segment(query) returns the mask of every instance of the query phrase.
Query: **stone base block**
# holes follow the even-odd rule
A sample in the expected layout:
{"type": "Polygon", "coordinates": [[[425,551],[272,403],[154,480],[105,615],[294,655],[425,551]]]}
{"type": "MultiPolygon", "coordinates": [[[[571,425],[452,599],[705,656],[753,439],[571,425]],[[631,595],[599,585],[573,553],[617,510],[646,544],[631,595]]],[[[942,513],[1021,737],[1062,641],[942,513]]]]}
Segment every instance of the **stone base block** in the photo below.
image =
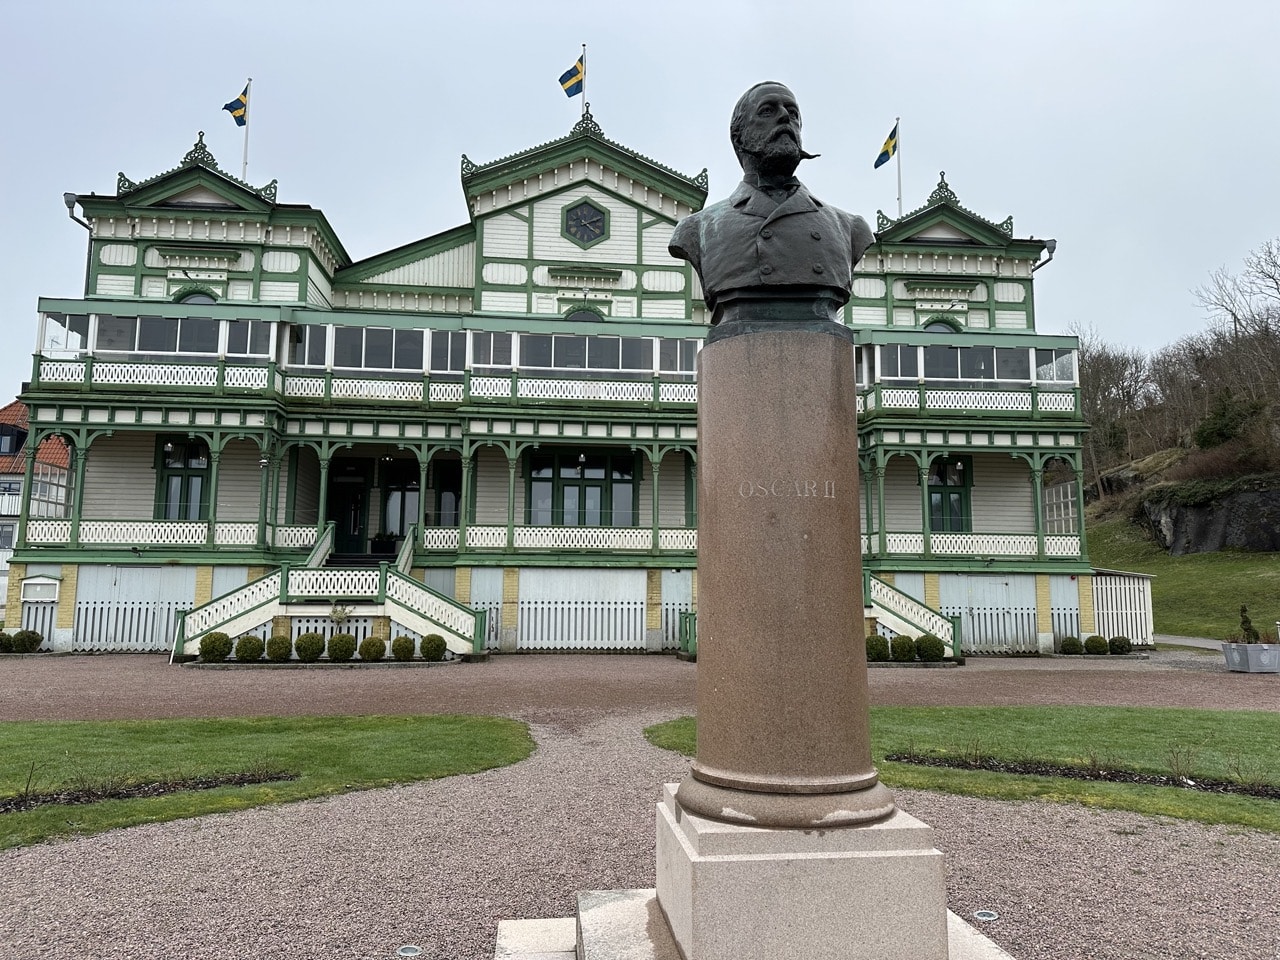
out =
{"type": "MultiPolygon", "coordinates": [[[[579,917],[550,920],[508,920],[499,922],[495,960],[695,960],[681,956],[662,919],[654,888],[649,889],[604,891],[579,894],[579,917]]],[[[949,960],[1014,960],[1011,956],[953,913],[947,913],[949,960]]],[[[844,957],[865,957],[856,944],[849,946],[844,957]]],[[[786,952],[776,955],[775,960],[791,960],[804,954],[786,952]]]]}
{"type": "Polygon", "coordinates": [[[781,957],[804,957],[808,960],[949,960],[943,855],[933,846],[933,829],[900,810],[869,825],[822,830],[767,829],[724,823],[690,814],[677,803],[674,785],[669,785],[657,811],[657,897],[684,960],[774,960],[781,957]]]}

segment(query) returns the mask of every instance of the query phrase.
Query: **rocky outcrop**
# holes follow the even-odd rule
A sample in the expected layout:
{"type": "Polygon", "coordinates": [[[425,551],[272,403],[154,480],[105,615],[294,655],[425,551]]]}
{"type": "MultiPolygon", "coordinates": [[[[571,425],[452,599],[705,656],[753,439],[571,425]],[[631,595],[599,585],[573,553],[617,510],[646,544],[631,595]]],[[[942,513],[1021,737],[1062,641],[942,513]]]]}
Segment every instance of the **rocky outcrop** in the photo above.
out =
{"type": "Polygon", "coordinates": [[[1174,556],[1190,553],[1211,552],[1227,549],[1250,551],[1280,551],[1280,489],[1246,489],[1233,491],[1202,503],[1185,504],[1171,498],[1163,502],[1148,500],[1143,502],[1142,509],[1158,541],[1174,556]]]}

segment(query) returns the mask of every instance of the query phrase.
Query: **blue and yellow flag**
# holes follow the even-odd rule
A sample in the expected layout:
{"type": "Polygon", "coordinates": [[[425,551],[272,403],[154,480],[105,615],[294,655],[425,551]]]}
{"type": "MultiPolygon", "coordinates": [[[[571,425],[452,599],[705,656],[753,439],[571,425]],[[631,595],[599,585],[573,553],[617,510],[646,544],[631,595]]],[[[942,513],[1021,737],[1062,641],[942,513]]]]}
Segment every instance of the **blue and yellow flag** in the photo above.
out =
{"type": "Polygon", "coordinates": [[[874,168],[878,168],[889,161],[897,151],[898,143],[898,122],[894,127],[885,142],[880,153],[875,162],[874,168]]]}
{"type": "Polygon", "coordinates": [[[244,90],[237,98],[224,105],[222,109],[229,112],[237,125],[242,127],[246,125],[247,121],[247,109],[249,88],[247,84],[244,90]]]}
{"type": "Polygon", "coordinates": [[[585,57],[579,57],[574,66],[559,77],[560,85],[569,98],[582,93],[585,85],[585,57]]]}

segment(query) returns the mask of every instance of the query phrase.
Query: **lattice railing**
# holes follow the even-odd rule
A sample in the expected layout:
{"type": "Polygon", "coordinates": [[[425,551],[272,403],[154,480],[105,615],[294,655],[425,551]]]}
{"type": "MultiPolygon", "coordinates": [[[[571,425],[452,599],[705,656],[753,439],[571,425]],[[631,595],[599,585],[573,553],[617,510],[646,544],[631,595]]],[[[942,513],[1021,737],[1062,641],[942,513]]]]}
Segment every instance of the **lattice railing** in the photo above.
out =
{"type": "Polygon", "coordinates": [[[464,638],[473,638],[475,633],[477,617],[476,613],[441,596],[422,584],[392,571],[388,576],[386,587],[386,597],[418,612],[464,638]]]}
{"type": "Polygon", "coordinates": [[[411,402],[420,402],[422,398],[422,382],[403,380],[372,380],[349,378],[336,379],[331,380],[331,396],[335,399],[348,399],[411,402]]]}
{"type": "Polygon", "coordinates": [[[511,379],[506,377],[502,378],[494,377],[474,377],[470,378],[469,389],[470,395],[474,398],[497,399],[506,399],[511,397],[511,379]]]}
{"type": "Polygon", "coordinates": [[[678,529],[665,529],[659,530],[659,550],[697,550],[697,529],[676,528],[678,529]]]}
{"type": "Polygon", "coordinates": [[[887,409],[919,409],[919,391],[912,389],[898,389],[890,388],[881,390],[880,397],[881,405],[887,409]]]}
{"type": "Polygon", "coordinates": [[[926,408],[930,410],[986,411],[1009,412],[1030,412],[1032,408],[1032,400],[1030,392],[935,390],[926,390],[926,408]]]}
{"type": "Polygon", "coordinates": [[[466,531],[466,547],[471,548],[500,548],[506,546],[507,538],[507,528],[503,526],[469,526],[466,531]]]}
{"type": "Polygon", "coordinates": [[[922,534],[916,533],[886,533],[886,549],[888,553],[911,553],[918,554],[923,553],[924,545],[924,538],[922,534]]]}
{"type": "Polygon", "coordinates": [[[517,385],[517,395],[519,399],[587,400],[617,402],[650,402],[653,398],[653,387],[651,382],[632,381],[596,381],[520,378],[517,385]]]}
{"type": "Polygon", "coordinates": [[[1081,545],[1079,536],[1045,536],[1045,555],[1053,557],[1079,557],[1081,545]]]}
{"type": "Polygon", "coordinates": [[[459,541],[459,532],[456,528],[440,527],[425,527],[422,532],[422,548],[426,550],[457,550],[459,541]]]}
{"type": "Polygon", "coordinates": [[[312,525],[294,525],[290,526],[276,526],[274,530],[273,543],[277,548],[303,548],[313,546],[316,542],[316,527],[312,525]]]}
{"type": "Polygon", "coordinates": [[[115,385],[132,385],[213,388],[217,382],[217,367],[209,364],[152,364],[109,362],[99,362],[94,365],[92,377],[94,384],[115,385]]]}
{"type": "Polygon", "coordinates": [[[696,383],[681,382],[683,383],[660,383],[659,388],[659,400],[664,403],[696,403],[698,398],[698,389],[696,383]]]}
{"type": "Polygon", "coordinates": [[[209,528],[207,522],[189,521],[151,521],[88,520],[80,522],[79,539],[82,544],[199,545],[206,543],[209,528]]]}
{"type": "Polygon", "coordinates": [[[954,656],[956,652],[954,630],[951,620],[934,610],[874,576],[867,576],[867,601],[924,631],[938,637],[946,643],[950,654],[954,656]]]}
{"type": "Polygon", "coordinates": [[[233,367],[227,366],[224,373],[224,383],[226,387],[252,389],[266,389],[268,385],[268,370],[264,367],[233,367]]]}
{"type": "Polygon", "coordinates": [[[297,397],[313,399],[324,398],[325,384],[324,378],[295,376],[291,376],[285,378],[283,393],[288,397],[297,397]]]}
{"type": "Polygon", "coordinates": [[[290,569],[286,595],[291,598],[353,598],[377,596],[379,592],[380,572],[376,569],[348,569],[340,568],[318,569],[290,569]]]}
{"type": "Polygon", "coordinates": [[[26,529],[26,539],[28,543],[38,544],[49,543],[65,543],[70,540],[71,526],[71,520],[29,520],[26,529]]]}
{"type": "Polygon", "coordinates": [[[280,590],[280,572],[276,571],[246,585],[233,592],[212,601],[192,611],[185,617],[185,634],[188,639],[192,639],[255,608],[278,599],[280,590]]]}
{"type": "Polygon", "coordinates": [[[429,387],[429,401],[434,402],[459,403],[463,401],[463,385],[459,383],[431,383],[429,387]]]}
{"type": "Polygon", "coordinates": [[[1037,403],[1039,409],[1044,412],[1067,413],[1072,413],[1076,411],[1076,402],[1074,392],[1048,392],[1042,391],[1038,394],[1037,403]]]}
{"type": "Polygon", "coordinates": [[[931,537],[932,553],[948,555],[1036,556],[1037,552],[1037,539],[1035,535],[934,533],[931,537]]]}
{"type": "Polygon", "coordinates": [[[220,522],[215,525],[215,544],[221,546],[246,546],[255,545],[257,541],[258,527],[257,523],[247,523],[243,522],[225,523],[220,522]]]}
{"type": "Polygon", "coordinates": [[[515,528],[515,548],[530,549],[637,550],[650,548],[652,541],[651,530],[632,528],[565,527],[528,526],[515,528]]]}
{"type": "Polygon", "coordinates": [[[42,360],[39,369],[39,376],[42,383],[84,383],[86,379],[87,363],[83,361],[58,361],[42,360]]]}

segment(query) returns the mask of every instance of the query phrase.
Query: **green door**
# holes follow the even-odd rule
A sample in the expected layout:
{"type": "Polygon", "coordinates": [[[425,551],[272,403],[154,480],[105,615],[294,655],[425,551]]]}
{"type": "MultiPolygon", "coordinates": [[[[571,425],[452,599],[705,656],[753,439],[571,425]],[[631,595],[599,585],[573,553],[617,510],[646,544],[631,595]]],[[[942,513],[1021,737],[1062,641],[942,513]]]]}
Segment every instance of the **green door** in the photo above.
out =
{"type": "Polygon", "coordinates": [[[368,516],[369,498],[368,465],[364,461],[348,460],[336,461],[330,480],[328,498],[328,518],[335,523],[334,554],[364,554],[368,552],[368,516]]]}

